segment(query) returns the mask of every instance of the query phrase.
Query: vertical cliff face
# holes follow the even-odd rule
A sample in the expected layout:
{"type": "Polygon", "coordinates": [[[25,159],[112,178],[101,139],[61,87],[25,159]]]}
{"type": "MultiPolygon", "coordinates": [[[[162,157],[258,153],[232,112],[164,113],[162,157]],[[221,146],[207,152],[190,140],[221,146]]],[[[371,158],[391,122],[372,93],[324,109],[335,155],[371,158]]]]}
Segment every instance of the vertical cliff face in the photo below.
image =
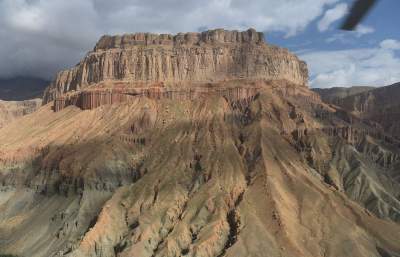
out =
{"type": "Polygon", "coordinates": [[[78,107],[83,110],[90,110],[105,105],[115,104],[135,101],[136,97],[146,97],[152,99],[160,99],[164,98],[177,101],[182,100],[192,100],[198,98],[203,98],[215,95],[223,96],[231,100],[240,100],[252,98],[257,94],[260,87],[259,83],[248,84],[244,81],[242,81],[242,87],[235,86],[235,83],[225,83],[230,86],[219,85],[215,88],[205,87],[192,87],[183,91],[176,88],[174,89],[167,89],[158,85],[139,88],[102,88],[98,89],[84,90],[56,98],[53,105],[53,110],[57,112],[71,105],[78,107]]]}
{"type": "Polygon", "coordinates": [[[144,33],[132,34],[120,36],[103,36],[96,45],[93,51],[89,52],[83,60],[76,66],[69,70],[60,72],[44,93],[44,104],[67,92],[84,88],[90,85],[105,81],[146,82],[155,82],[162,81],[166,83],[195,82],[211,82],[242,78],[263,79],[284,79],[299,85],[306,85],[308,78],[307,65],[286,49],[273,46],[265,43],[263,34],[251,29],[243,32],[218,29],[199,33],[191,33],[172,35],[163,35],[144,33]]]}
{"type": "Polygon", "coordinates": [[[286,50],[265,44],[262,34],[251,30],[243,32],[215,30],[206,32],[172,35],[139,34],[102,38],[93,50],[75,68],[60,73],[44,95],[46,104],[33,113],[0,129],[0,255],[40,257],[46,256],[87,257],[178,257],[296,256],[334,257],[343,256],[366,257],[400,256],[400,141],[357,116],[338,107],[326,104],[307,87],[307,70],[305,64],[286,50]]]}

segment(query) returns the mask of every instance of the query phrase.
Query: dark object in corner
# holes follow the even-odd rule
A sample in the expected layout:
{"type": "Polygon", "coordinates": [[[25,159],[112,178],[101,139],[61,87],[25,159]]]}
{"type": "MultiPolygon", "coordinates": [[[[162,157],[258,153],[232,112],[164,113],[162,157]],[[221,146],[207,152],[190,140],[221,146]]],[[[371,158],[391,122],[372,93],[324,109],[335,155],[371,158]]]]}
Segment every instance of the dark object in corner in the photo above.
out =
{"type": "Polygon", "coordinates": [[[378,0],[357,0],[353,5],[350,11],[350,13],[341,27],[342,30],[354,30],[355,28],[359,23],[366,15],[372,8],[373,6],[377,1],[378,0]]]}

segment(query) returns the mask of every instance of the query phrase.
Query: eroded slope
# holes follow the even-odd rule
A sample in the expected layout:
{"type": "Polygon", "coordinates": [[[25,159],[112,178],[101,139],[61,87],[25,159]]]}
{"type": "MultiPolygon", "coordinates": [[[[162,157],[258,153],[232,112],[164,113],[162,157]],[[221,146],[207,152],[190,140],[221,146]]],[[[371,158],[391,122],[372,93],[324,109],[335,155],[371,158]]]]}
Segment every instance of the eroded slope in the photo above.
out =
{"type": "MultiPolygon", "coordinates": [[[[375,122],[374,126],[379,126],[382,128],[388,133],[400,139],[400,126],[399,122],[400,114],[399,110],[400,110],[399,100],[400,94],[400,82],[392,85],[373,89],[343,97],[331,98],[333,99],[325,98],[327,102],[335,104],[365,120],[372,122],[375,122]]],[[[322,96],[327,93],[325,89],[319,92],[322,96]]]]}
{"type": "MultiPolygon", "coordinates": [[[[11,125],[0,130],[2,160],[1,173],[2,188],[0,224],[0,249],[4,252],[27,256],[211,256],[384,256],[399,254],[400,228],[394,216],[384,212],[373,213],[376,206],[353,197],[360,205],[348,199],[355,192],[346,184],[359,185],[350,181],[347,174],[353,174],[354,168],[345,165],[366,156],[358,144],[344,133],[335,131],[331,127],[353,127],[360,130],[369,128],[340,112],[325,105],[310,90],[283,81],[273,82],[258,81],[258,93],[250,97],[233,97],[229,94],[210,94],[205,97],[177,101],[168,97],[154,99],[139,95],[129,102],[117,103],[83,111],[72,105],[55,113],[48,104],[32,115],[24,117],[19,124],[11,125]],[[339,171],[333,173],[326,169],[326,162],[339,171]],[[340,158],[344,159],[343,166],[336,164],[340,158]],[[350,158],[348,152],[353,152],[355,157],[350,158]]],[[[399,188],[384,169],[376,168],[373,172],[378,172],[393,184],[393,191],[399,188]]],[[[397,201],[395,192],[385,188],[385,192],[397,201]]],[[[374,187],[366,187],[362,183],[364,192],[375,192],[374,187]]],[[[252,82],[242,82],[242,87],[255,87],[252,82]]],[[[372,179],[373,183],[379,185],[379,180],[372,179]]],[[[392,209],[397,206],[389,201],[392,209]]]]}

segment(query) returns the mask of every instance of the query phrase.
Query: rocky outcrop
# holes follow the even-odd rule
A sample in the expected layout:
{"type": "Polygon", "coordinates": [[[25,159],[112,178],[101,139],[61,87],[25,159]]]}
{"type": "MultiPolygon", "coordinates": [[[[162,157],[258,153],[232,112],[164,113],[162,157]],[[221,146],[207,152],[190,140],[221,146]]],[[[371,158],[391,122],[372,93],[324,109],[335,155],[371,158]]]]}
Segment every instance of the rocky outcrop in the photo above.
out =
{"type": "Polygon", "coordinates": [[[0,129],[0,254],[12,254],[18,256],[117,257],[138,256],[145,257],[298,256],[335,257],[339,256],[370,257],[395,256],[400,255],[400,184],[396,175],[400,164],[399,143],[378,127],[339,107],[323,103],[318,95],[305,86],[306,69],[303,63],[285,50],[264,44],[262,35],[254,31],[234,32],[216,30],[203,33],[179,34],[175,36],[144,34],[102,38],[92,52],[74,69],[60,73],[57,80],[47,89],[46,100],[54,102],[0,129]]]}
{"type": "Polygon", "coordinates": [[[373,144],[347,143],[356,140],[362,142],[362,136],[372,128],[363,129],[356,118],[351,127],[336,110],[324,104],[307,88],[275,81],[271,83],[259,80],[255,97],[250,90],[248,99],[242,90],[252,85],[241,83],[240,90],[227,83],[218,83],[205,97],[177,100],[165,97],[136,97],[126,102],[95,108],[96,104],[87,101],[89,111],[82,111],[77,108],[66,108],[58,112],[52,111],[49,105],[0,130],[0,231],[0,248],[2,252],[22,256],[114,257],[133,256],[209,256],[335,256],[381,257],[376,247],[390,253],[400,253],[399,243],[398,205],[396,183],[385,175],[387,167],[394,167],[400,160],[394,149],[389,152],[377,151],[373,144]],[[230,88],[231,97],[242,96],[243,100],[231,101],[226,92],[219,94],[215,89],[230,88]],[[324,163],[333,170],[320,169],[324,163]],[[295,141],[292,136],[297,131],[300,135],[295,141]],[[336,242],[346,242],[347,248],[336,242]]]}
{"type": "Polygon", "coordinates": [[[304,85],[308,84],[308,73],[306,64],[300,60],[286,49],[266,44],[262,34],[252,29],[242,32],[218,29],[199,33],[192,33],[172,35],[162,35],[142,33],[120,36],[105,36],[100,39],[93,51],[89,52],[81,62],[72,69],[60,72],[44,93],[44,105],[65,93],[75,90],[79,90],[91,85],[104,81],[147,82],[153,83],[162,81],[167,84],[171,83],[194,82],[214,82],[241,78],[264,79],[285,79],[295,84],[304,85]]]}
{"type": "Polygon", "coordinates": [[[168,45],[172,46],[177,45],[190,45],[213,44],[237,44],[250,43],[259,44],[264,42],[264,36],[262,32],[257,32],[253,29],[244,32],[234,31],[229,31],[221,29],[217,29],[198,33],[180,33],[176,35],[164,34],[139,33],[133,34],[128,34],[121,36],[103,36],[98,42],[95,47],[95,50],[105,50],[115,48],[121,48],[125,49],[134,46],[168,45]]]}

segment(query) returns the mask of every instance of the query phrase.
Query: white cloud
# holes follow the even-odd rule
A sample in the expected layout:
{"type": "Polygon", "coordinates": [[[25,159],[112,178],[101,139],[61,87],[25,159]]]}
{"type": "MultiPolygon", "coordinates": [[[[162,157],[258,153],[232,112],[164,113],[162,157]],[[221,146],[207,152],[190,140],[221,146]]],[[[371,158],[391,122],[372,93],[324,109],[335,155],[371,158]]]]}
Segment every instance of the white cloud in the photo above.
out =
{"type": "Polygon", "coordinates": [[[387,49],[398,50],[400,49],[400,41],[392,39],[388,39],[383,41],[380,43],[381,48],[387,49]]]}
{"type": "Polygon", "coordinates": [[[56,71],[76,63],[83,55],[87,51],[93,47],[97,39],[103,34],[109,34],[139,32],[165,32],[172,33],[190,31],[196,31],[200,28],[210,28],[245,29],[252,27],[261,31],[277,31],[282,32],[289,36],[295,35],[303,30],[313,21],[322,15],[327,6],[337,3],[340,0],[251,0],[155,0],[149,1],[141,0],[0,0],[0,38],[1,42],[0,53],[0,77],[18,75],[52,76],[56,71]]]}
{"type": "Polygon", "coordinates": [[[342,31],[338,33],[336,33],[329,37],[325,40],[327,43],[339,42],[344,44],[353,43],[354,43],[355,39],[361,37],[365,35],[370,34],[375,32],[375,30],[373,27],[362,25],[357,26],[357,27],[355,31],[342,31]]]}
{"type": "Polygon", "coordinates": [[[375,31],[376,30],[372,27],[360,24],[361,25],[358,25],[355,32],[358,38],[359,37],[360,37],[364,35],[374,33],[375,31]]]}
{"type": "Polygon", "coordinates": [[[346,34],[342,33],[337,33],[325,39],[327,40],[324,40],[328,43],[339,42],[343,43],[347,43],[352,42],[352,38],[350,41],[346,36],[346,34]]]}
{"type": "Polygon", "coordinates": [[[396,40],[390,41],[386,40],[381,42],[380,46],[373,48],[354,49],[334,51],[321,51],[305,53],[300,57],[308,63],[311,74],[311,87],[317,87],[348,86],[357,86],[364,85],[381,86],[391,84],[400,81],[400,59],[392,44],[396,40]]]}
{"type": "Polygon", "coordinates": [[[326,11],[324,15],[318,23],[318,28],[320,32],[328,30],[331,24],[340,19],[344,17],[348,12],[348,5],[345,3],[339,3],[333,8],[326,11]]]}

